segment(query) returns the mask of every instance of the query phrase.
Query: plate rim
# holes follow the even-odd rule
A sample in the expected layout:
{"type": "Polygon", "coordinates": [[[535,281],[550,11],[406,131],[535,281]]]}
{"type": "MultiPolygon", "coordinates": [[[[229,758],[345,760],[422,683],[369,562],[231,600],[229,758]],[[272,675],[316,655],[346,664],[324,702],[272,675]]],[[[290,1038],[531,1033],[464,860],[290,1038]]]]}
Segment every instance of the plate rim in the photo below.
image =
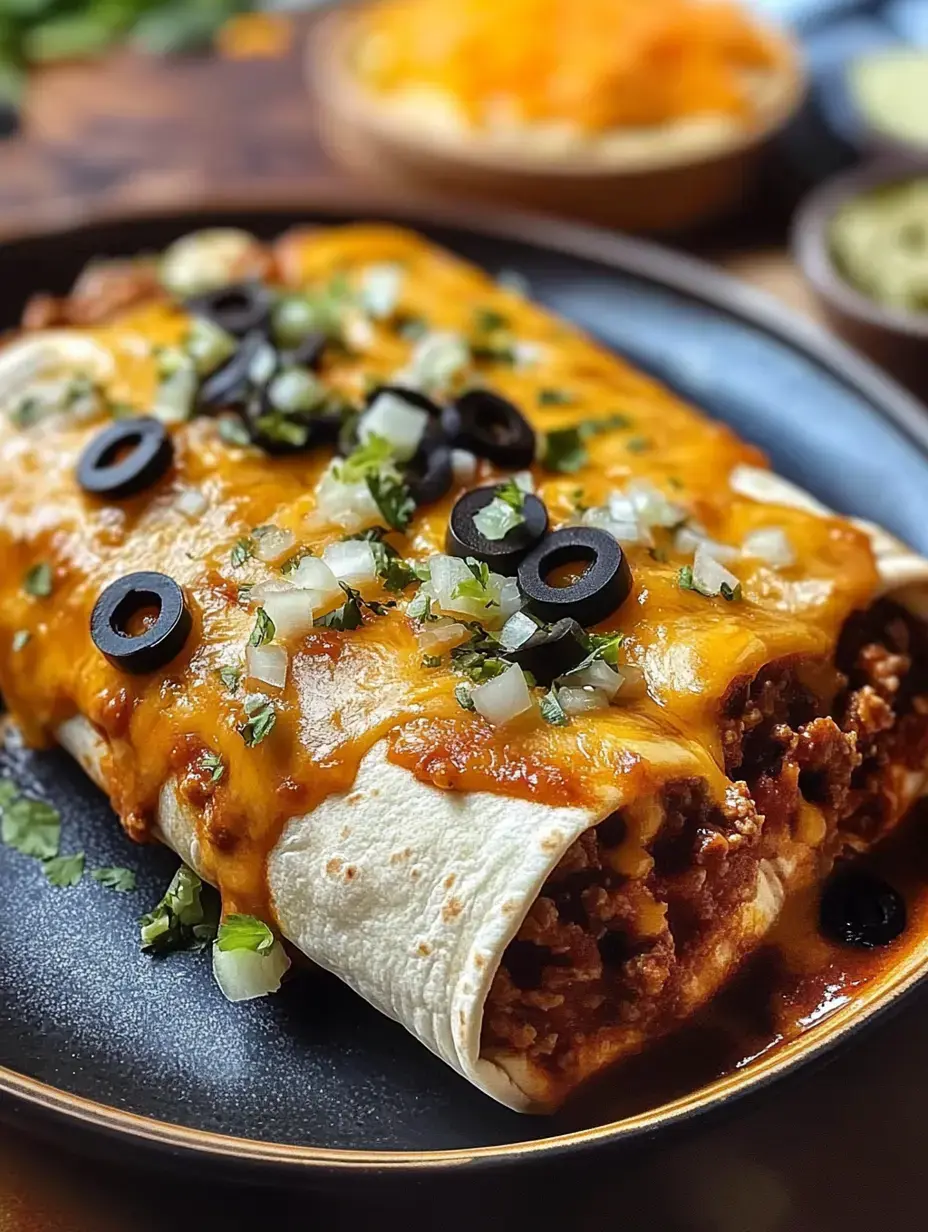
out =
{"type": "MultiPolygon", "coordinates": [[[[919,452],[928,458],[928,409],[884,372],[817,324],[768,295],[690,254],[677,252],[655,242],[539,214],[448,205],[326,180],[293,189],[247,185],[219,197],[198,189],[181,197],[111,207],[104,203],[78,209],[68,201],[36,218],[0,226],[0,261],[6,246],[54,235],[59,237],[108,224],[114,227],[188,216],[194,225],[199,214],[305,215],[308,223],[327,216],[383,220],[414,227],[443,226],[491,239],[527,243],[548,251],[593,262],[648,283],[664,286],[771,335],[818,364],[866,401],[872,412],[891,422],[919,452]]],[[[71,1093],[0,1064],[0,1116],[28,1109],[63,1128],[92,1130],[97,1135],[183,1160],[242,1166],[303,1180],[328,1181],[364,1173],[402,1175],[459,1173],[575,1155],[584,1149],[630,1143],[682,1125],[696,1116],[722,1110],[831,1053],[850,1036],[876,1023],[901,1004],[927,973],[914,968],[884,999],[819,1039],[802,1036],[777,1051],[768,1063],[723,1077],[690,1094],[623,1120],[529,1141],[444,1150],[371,1150],[270,1142],[173,1124],[71,1093]]]]}

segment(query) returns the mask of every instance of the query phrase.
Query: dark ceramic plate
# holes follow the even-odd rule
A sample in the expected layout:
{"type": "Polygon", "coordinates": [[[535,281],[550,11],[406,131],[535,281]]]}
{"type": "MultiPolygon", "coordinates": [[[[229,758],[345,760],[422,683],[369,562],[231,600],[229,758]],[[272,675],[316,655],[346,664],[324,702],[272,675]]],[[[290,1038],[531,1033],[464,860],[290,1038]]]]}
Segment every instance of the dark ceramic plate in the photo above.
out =
{"type": "MultiPolygon", "coordinates": [[[[473,1090],[399,1028],[375,1012],[333,979],[311,976],[291,982],[278,997],[238,1007],[227,1006],[213,983],[206,955],[182,955],[156,962],[138,953],[136,917],[159,898],[177,862],[165,849],[134,847],[122,834],[103,798],[63,753],[27,754],[8,748],[4,758],[24,787],[61,809],[66,850],[85,850],[90,864],[127,864],[138,871],[138,892],[119,896],[88,880],[65,892],[47,887],[37,863],[0,849],[0,1100],[3,1115],[39,1117],[77,1143],[107,1136],[196,1161],[227,1163],[236,1174],[260,1165],[323,1180],[388,1169],[462,1168],[556,1154],[641,1135],[727,1102],[828,1047],[906,992],[921,971],[914,961],[862,1010],[770,1060],[652,1112],[604,1086],[602,1096],[548,1120],[518,1117],[473,1090]]],[[[509,218],[466,220],[341,200],[309,209],[206,211],[99,222],[64,232],[14,239],[0,248],[0,326],[13,326],[25,297],[35,289],[65,290],[87,258],[158,248],[183,231],[229,221],[269,237],[295,221],[387,217],[407,222],[492,271],[514,267],[529,278],[534,294],[768,450],[777,468],[841,510],[877,520],[928,553],[928,420],[919,406],[853,354],[757,294],[696,263],[651,246],[565,225],[509,218]]]]}

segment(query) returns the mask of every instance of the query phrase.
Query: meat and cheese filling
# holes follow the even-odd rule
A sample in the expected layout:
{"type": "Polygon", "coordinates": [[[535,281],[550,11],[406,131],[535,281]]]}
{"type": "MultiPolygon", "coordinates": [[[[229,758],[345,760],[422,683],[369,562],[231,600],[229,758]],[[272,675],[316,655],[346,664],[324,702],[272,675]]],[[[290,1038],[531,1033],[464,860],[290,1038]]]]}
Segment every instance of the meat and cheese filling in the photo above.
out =
{"type": "Polygon", "coordinates": [[[230,999],[277,987],[287,939],[404,1025],[475,1083],[516,1107],[552,1107],[595,1071],[664,1034],[712,995],[767,933],[789,891],[820,879],[839,855],[864,849],[893,828],[924,784],[928,752],[928,635],[920,619],[887,596],[893,584],[865,526],[734,484],[735,472],[766,475],[758,452],[527,299],[511,280],[496,281],[406,231],[361,226],[292,232],[271,245],[230,229],[185,236],[160,256],[93,264],[66,297],[37,296],[0,350],[0,681],[7,706],[33,745],[60,739],[101,782],[131,836],[167,840],[223,897],[216,974],[230,999]]]}

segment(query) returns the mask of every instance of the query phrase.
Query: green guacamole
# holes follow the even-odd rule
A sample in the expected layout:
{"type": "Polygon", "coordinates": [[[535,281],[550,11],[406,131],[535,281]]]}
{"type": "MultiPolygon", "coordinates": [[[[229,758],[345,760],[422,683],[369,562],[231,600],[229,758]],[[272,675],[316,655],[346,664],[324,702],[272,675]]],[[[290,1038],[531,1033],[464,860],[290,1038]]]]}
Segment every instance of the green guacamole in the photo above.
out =
{"type": "Polygon", "coordinates": [[[928,51],[894,49],[862,57],[851,65],[848,78],[853,101],[872,127],[892,138],[916,145],[928,146],[928,51]]]}
{"type": "Polygon", "coordinates": [[[885,306],[909,312],[928,312],[928,175],[908,181],[898,182],[863,194],[842,205],[828,226],[831,255],[836,267],[851,284],[870,298],[885,306]]]}

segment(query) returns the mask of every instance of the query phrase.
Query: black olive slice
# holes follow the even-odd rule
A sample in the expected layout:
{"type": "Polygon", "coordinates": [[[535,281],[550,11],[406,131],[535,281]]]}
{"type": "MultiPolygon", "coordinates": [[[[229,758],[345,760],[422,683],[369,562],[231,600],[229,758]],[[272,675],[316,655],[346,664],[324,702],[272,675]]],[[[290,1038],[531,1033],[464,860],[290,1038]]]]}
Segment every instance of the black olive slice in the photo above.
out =
{"type": "Polygon", "coordinates": [[[139,493],[156,483],[167,471],[173,461],[173,446],[170,435],[162,422],[149,415],[119,420],[100,432],[84,449],[77,466],[77,480],[84,491],[96,496],[122,500],[139,493]]]}
{"type": "Polygon", "coordinates": [[[128,575],[110,584],[99,596],[91,614],[90,629],[94,644],[113,666],[133,674],[145,674],[163,668],[181,651],[191,631],[192,621],[181,587],[171,578],[158,572],[143,571],[128,575]],[[148,626],[140,633],[129,632],[132,619],[152,609],[158,613],[148,626]]]}
{"type": "Polygon", "coordinates": [[[490,540],[483,535],[473,521],[474,516],[495,498],[498,484],[474,489],[459,497],[452,510],[446,534],[446,550],[449,555],[473,558],[487,563],[495,572],[509,576],[515,575],[523,558],[542,538],[547,531],[548,519],[546,507],[538,497],[530,493],[524,495],[522,513],[525,521],[511,529],[501,540],[490,540]]]}
{"type": "Polygon", "coordinates": [[[450,406],[444,409],[442,421],[445,436],[451,446],[469,451],[502,466],[516,468],[529,466],[535,459],[536,439],[534,430],[518,409],[504,397],[485,389],[474,389],[464,393],[450,406]]]}
{"type": "Polygon", "coordinates": [[[524,669],[532,673],[538,684],[548,686],[556,679],[577,667],[588,654],[584,630],[573,618],[563,618],[548,629],[540,628],[521,646],[513,650],[501,651],[503,657],[517,663],[524,669]]]}
{"type": "Polygon", "coordinates": [[[625,553],[612,535],[600,529],[568,527],[549,534],[521,563],[518,569],[519,587],[528,600],[529,609],[548,623],[570,616],[586,627],[597,624],[620,607],[632,591],[632,576],[625,553]],[[588,566],[584,573],[568,586],[551,586],[546,579],[559,566],[585,562],[588,566]]]}
{"type": "Polygon", "coordinates": [[[282,351],[282,359],[285,367],[304,367],[314,371],[318,370],[325,351],[329,343],[329,337],[321,331],[314,331],[301,340],[297,346],[291,349],[282,351]]]}
{"type": "Polygon", "coordinates": [[[418,506],[438,502],[450,489],[454,479],[450,448],[443,444],[429,443],[420,446],[413,458],[404,466],[404,476],[412,498],[418,506]]]}
{"type": "Polygon", "coordinates": [[[882,879],[864,870],[849,868],[836,872],[825,888],[820,902],[820,929],[830,940],[871,949],[888,944],[901,934],[905,928],[907,919],[905,902],[900,893],[882,879]]]}
{"type": "Polygon", "coordinates": [[[243,407],[253,386],[249,376],[252,363],[261,349],[268,345],[266,338],[258,329],[244,336],[231,357],[205,379],[199,389],[197,400],[200,410],[214,410],[243,407]]]}
{"type": "Polygon", "coordinates": [[[255,329],[267,333],[272,305],[272,299],[268,289],[258,282],[244,282],[220,288],[186,300],[184,306],[191,315],[207,318],[233,336],[242,337],[255,329]]]}

